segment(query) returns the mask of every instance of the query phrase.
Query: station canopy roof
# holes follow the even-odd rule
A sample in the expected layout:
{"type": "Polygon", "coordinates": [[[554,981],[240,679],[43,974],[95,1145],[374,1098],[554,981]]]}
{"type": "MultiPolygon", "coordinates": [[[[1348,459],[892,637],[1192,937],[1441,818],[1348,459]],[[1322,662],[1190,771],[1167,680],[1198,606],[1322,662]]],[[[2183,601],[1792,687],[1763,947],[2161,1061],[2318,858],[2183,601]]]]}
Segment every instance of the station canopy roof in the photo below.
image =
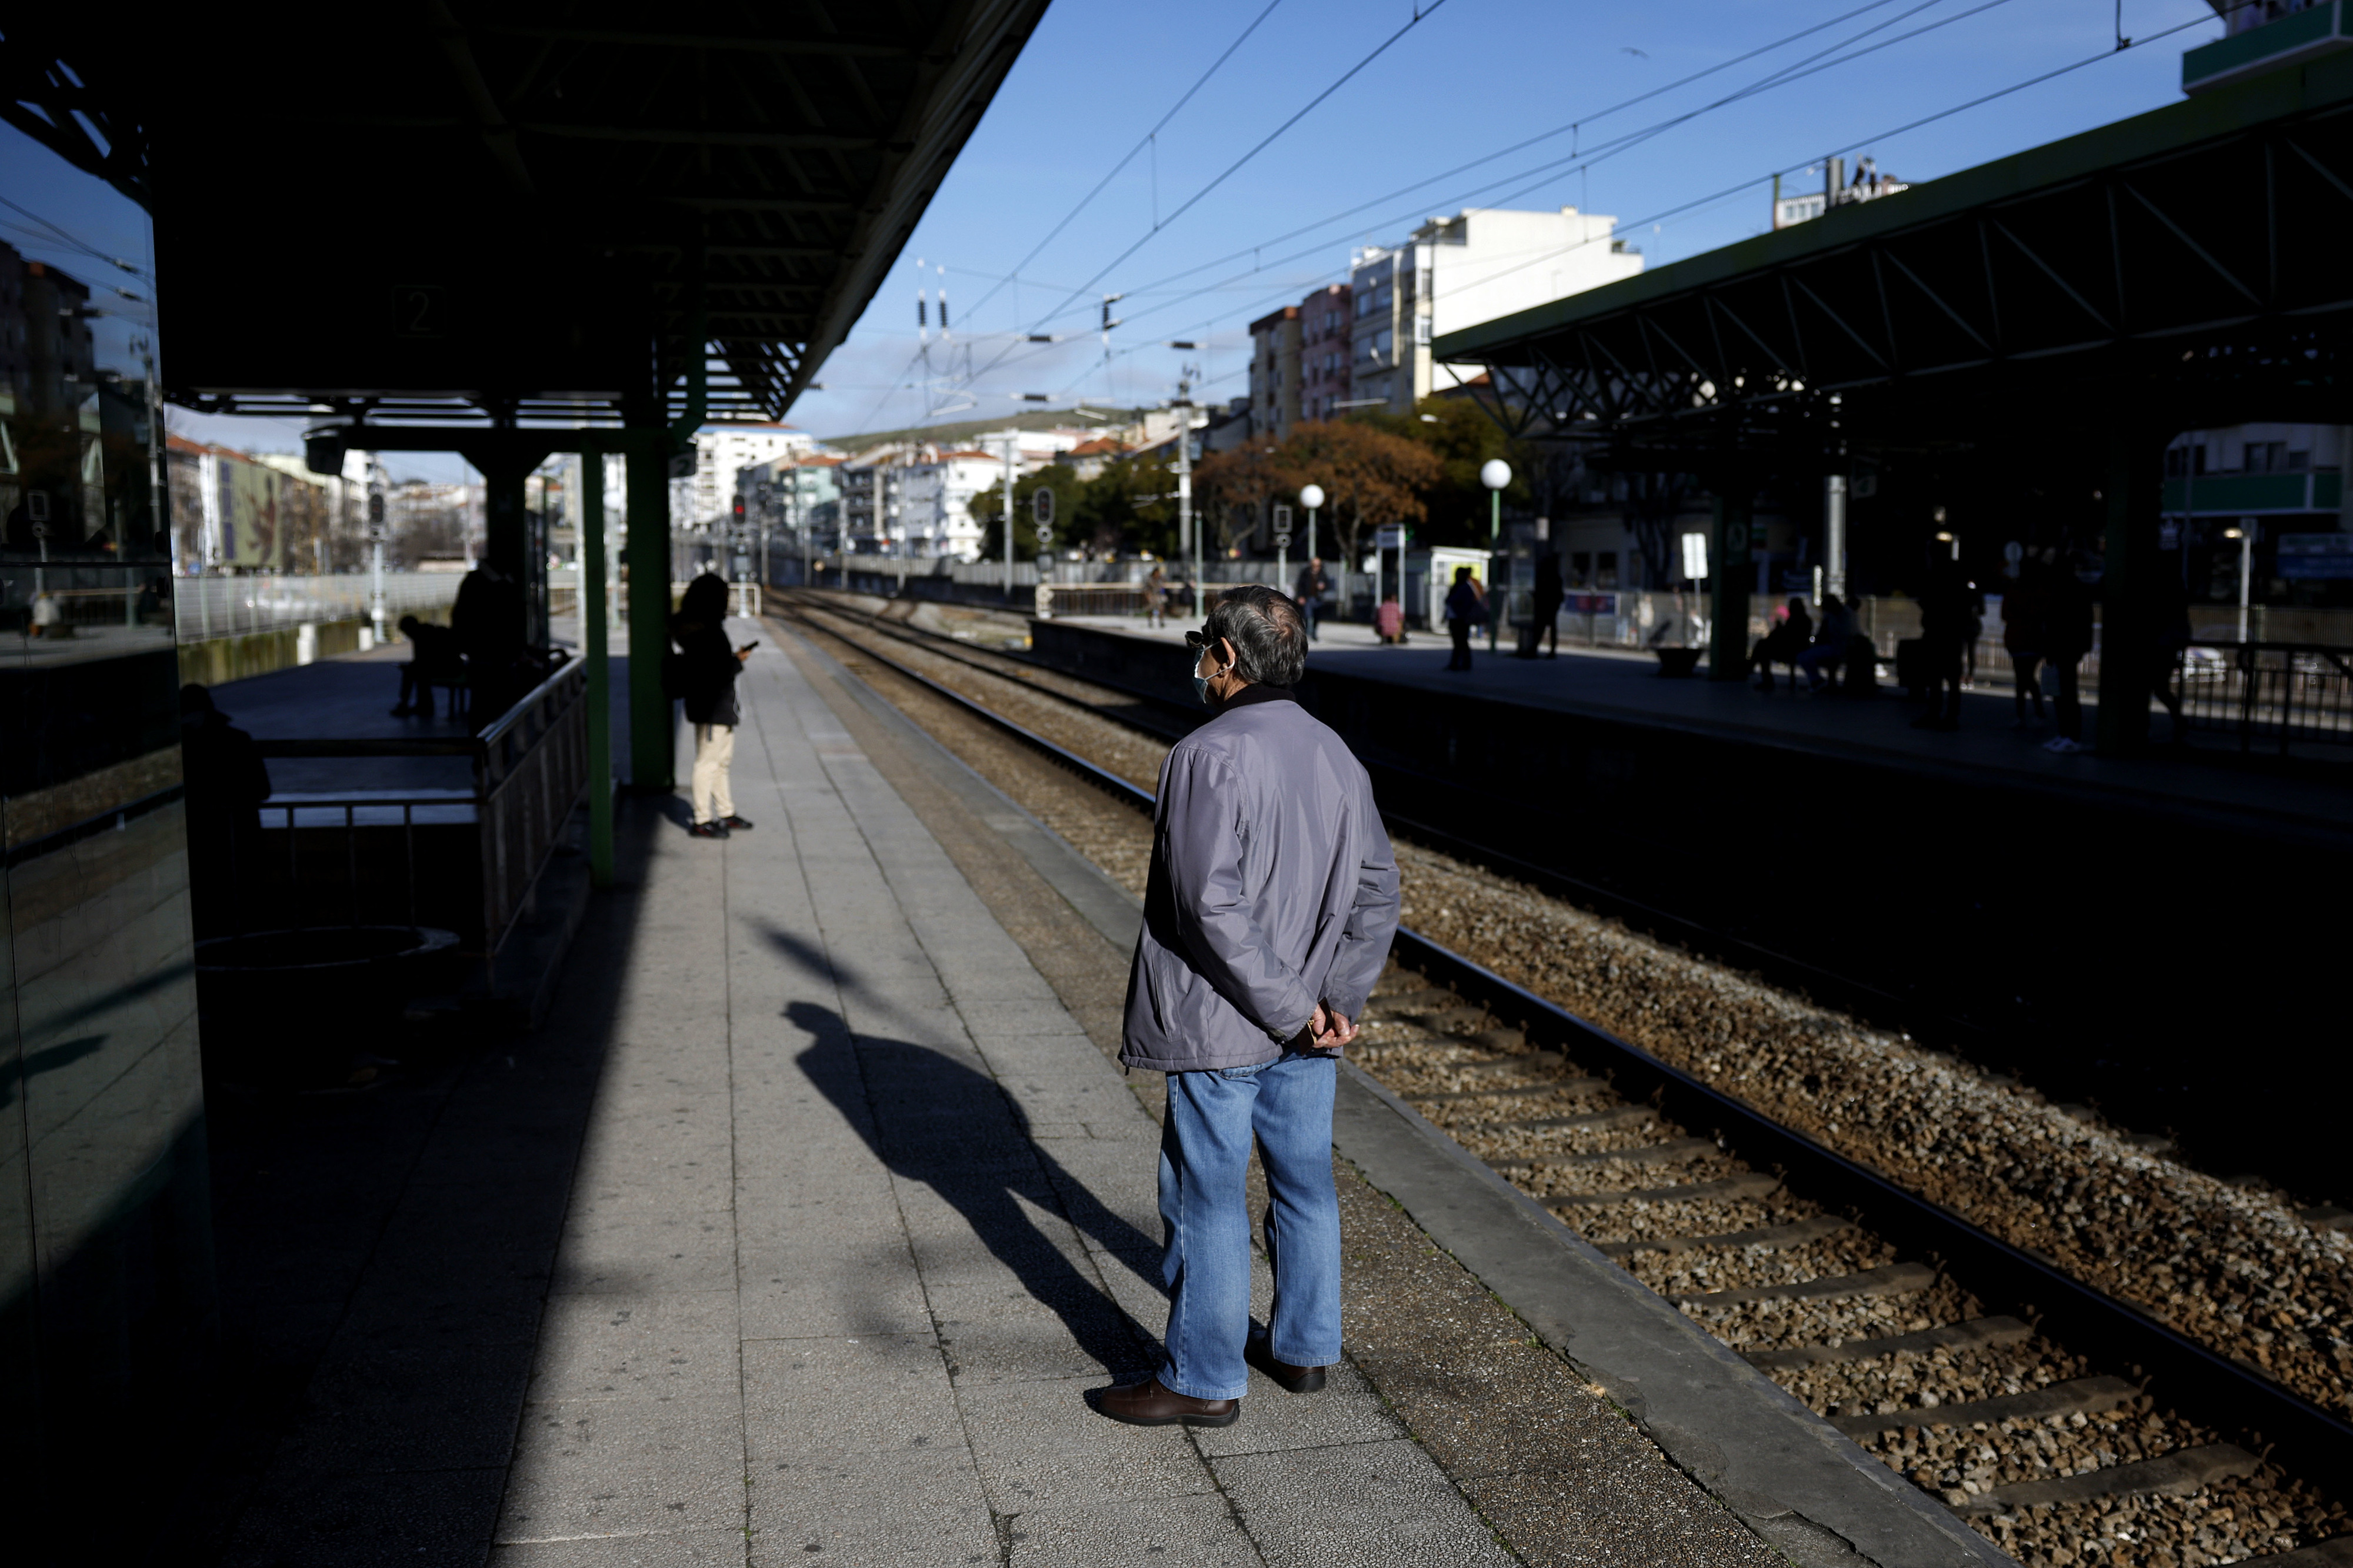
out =
{"type": "Polygon", "coordinates": [[[2348,420],[2345,353],[2353,337],[2353,280],[2343,237],[2353,231],[2353,53],[2274,73],[1775,232],[1439,338],[1439,360],[1498,368],[1505,389],[1489,403],[1517,434],[1607,441],[1624,450],[1695,458],[1755,450],[1924,449],[2091,427],[2121,419],[2178,430],[2255,419],[2348,420]]]}
{"type": "Polygon", "coordinates": [[[259,412],[337,411],[375,418],[668,421],[686,411],[698,343],[709,344],[708,418],[779,419],[867,305],[1042,14],[1047,0],[803,0],[642,5],[438,0],[397,8],[277,4],[135,14],[103,7],[13,20],[0,42],[0,114],[150,208],[155,223],[166,390],[196,405],[259,412]]]}

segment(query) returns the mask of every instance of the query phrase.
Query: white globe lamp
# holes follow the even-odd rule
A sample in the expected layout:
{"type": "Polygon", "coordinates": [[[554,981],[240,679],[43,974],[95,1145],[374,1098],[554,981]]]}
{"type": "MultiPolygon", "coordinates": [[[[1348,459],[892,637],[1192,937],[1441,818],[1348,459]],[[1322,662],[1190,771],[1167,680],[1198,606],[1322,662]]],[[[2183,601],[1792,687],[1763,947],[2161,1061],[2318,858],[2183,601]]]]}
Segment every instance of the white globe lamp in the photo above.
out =
{"type": "Polygon", "coordinates": [[[1498,541],[1500,533],[1500,493],[1512,480],[1512,471],[1508,463],[1500,458],[1493,458],[1483,463],[1479,471],[1480,481],[1491,491],[1491,547],[1498,541]]]}
{"type": "Polygon", "coordinates": [[[1324,489],[1318,485],[1311,483],[1303,487],[1299,493],[1299,501],[1307,511],[1307,550],[1311,560],[1320,555],[1317,542],[1317,513],[1326,498],[1324,489]]]}

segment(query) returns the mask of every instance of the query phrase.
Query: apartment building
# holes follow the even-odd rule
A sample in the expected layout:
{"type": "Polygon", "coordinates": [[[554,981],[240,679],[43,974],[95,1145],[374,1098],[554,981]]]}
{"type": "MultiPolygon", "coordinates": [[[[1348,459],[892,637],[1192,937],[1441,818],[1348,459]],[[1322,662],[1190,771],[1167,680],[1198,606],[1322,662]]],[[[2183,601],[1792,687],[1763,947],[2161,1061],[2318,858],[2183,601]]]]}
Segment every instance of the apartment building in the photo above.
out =
{"type": "Polygon", "coordinates": [[[1430,218],[1399,247],[1367,247],[1351,255],[1351,400],[1409,413],[1418,400],[1478,374],[1476,367],[1437,367],[1430,345],[1438,336],[1638,274],[1644,264],[1638,249],[1614,236],[1616,218],[1565,207],[1556,212],[1468,208],[1451,218],[1430,218]]]}
{"type": "Polygon", "coordinates": [[[1300,418],[1310,421],[1328,421],[1347,412],[1340,405],[1352,398],[1354,293],[1349,284],[1332,284],[1307,296],[1300,304],[1300,418]]]}
{"type": "Polygon", "coordinates": [[[738,471],[781,458],[813,452],[818,445],[814,436],[785,425],[712,425],[698,430],[694,438],[696,460],[693,475],[671,480],[671,516],[676,526],[702,528],[726,522],[737,488],[738,471]]]}
{"type": "Polygon", "coordinates": [[[1302,311],[1298,306],[1285,306],[1250,324],[1252,353],[1249,374],[1251,433],[1281,440],[1301,418],[1302,311]]]}

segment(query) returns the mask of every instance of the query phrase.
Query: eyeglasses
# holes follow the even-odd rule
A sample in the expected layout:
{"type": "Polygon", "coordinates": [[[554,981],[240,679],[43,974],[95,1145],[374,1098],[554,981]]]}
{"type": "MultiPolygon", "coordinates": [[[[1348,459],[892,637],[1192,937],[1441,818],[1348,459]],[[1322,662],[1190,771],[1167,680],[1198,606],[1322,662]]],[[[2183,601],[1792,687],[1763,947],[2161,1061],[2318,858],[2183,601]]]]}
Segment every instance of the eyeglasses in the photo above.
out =
{"type": "Polygon", "coordinates": [[[1187,631],[1184,636],[1187,646],[1198,655],[1208,647],[1210,639],[1205,629],[1198,631],[1187,631]]]}

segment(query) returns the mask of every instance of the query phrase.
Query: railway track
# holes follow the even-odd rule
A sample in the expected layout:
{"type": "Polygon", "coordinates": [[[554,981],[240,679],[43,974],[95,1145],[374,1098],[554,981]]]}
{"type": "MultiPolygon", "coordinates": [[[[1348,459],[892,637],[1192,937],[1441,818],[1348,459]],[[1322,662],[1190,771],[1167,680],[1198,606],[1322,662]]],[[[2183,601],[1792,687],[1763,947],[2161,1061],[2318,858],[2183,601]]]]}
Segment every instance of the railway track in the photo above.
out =
{"type": "MultiPolygon", "coordinates": [[[[1360,1066],[1854,1439],[2026,1563],[2353,1565],[2353,1519],[2330,1494],[2353,1469],[2353,1426],[2280,1384],[1946,1208],[1425,933],[1407,929],[1365,1021],[1360,1066]]],[[[1126,693],[810,604],[789,608],[801,629],[847,653],[854,670],[934,733],[961,726],[968,762],[978,734],[1050,761],[1139,833],[1158,752],[1186,726],[1126,693]]],[[[1141,857],[1113,823],[1089,823],[1072,842],[1133,883],[1141,857]]],[[[1050,786],[1012,778],[1016,798],[1050,786]]],[[[1051,801],[1066,820],[1083,805],[1051,801]]]]}

